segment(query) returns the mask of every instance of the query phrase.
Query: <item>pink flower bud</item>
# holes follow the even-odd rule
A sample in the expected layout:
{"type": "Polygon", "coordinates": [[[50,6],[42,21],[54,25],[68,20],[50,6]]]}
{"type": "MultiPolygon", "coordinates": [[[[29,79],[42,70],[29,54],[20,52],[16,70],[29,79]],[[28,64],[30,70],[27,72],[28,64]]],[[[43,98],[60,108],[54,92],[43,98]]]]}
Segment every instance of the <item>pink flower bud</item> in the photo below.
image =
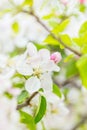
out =
{"type": "Polygon", "coordinates": [[[52,60],[56,63],[59,63],[62,58],[60,53],[58,52],[56,52],[52,54],[51,53],[50,60],[52,60]]]}
{"type": "Polygon", "coordinates": [[[84,4],[85,2],[85,0],[79,0],[80,4],[84,4]]]}
{"type": "Polygon", "coordinates": [[[66,0],[61,0],[61,3],[66,6],[68,3],[68,1],[66,0]]]}

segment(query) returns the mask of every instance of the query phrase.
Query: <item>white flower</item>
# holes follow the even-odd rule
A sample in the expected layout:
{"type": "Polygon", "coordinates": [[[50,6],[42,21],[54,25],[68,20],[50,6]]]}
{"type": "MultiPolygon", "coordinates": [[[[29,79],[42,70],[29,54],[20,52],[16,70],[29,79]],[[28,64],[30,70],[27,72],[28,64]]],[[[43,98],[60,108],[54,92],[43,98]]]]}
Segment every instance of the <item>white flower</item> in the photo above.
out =
{"type": "Polygon", "coordinates": [[[6,90],[10,88],[12,84],[11,83],[9,79],[7,78],[0,77],[0,94],[4,93],[6,90]]]}
{"type": "Polygon", "coordinates": [[[11,59],[9,56],[2,54],[0,54],[0,77],[8,78],[12,77],[15,71],[14,66],[14,64],[15,58],[11,59]]]}
{"type": "Polygon", "coordinates": [[[49,123],[50,124],[50,128],[49,129],[55,128],[58,129],[59,125],[58,126],[58,121],[59,121],[64,118],[65,118],[69,115],[69,111],[65,104],[64,105],[63,98],[60,98],[56,96],[56,95],[51,92],[47,92],[46,91],[45,96],[47,100],[47,104],[48,102],[47,107],[47,111],[45,117],[44,116],[43,120],[47,128],[49,123]]]}
{"type": "Polygon", "coordinates": [[[52,73],[54,71],[58,72],[60,69],[55,63],[54,61],[50,60],[50,52],[46,49],[42,49],[38,51],[37,50],[35,46],[31,43],[29,43],[26,51],[23,55],[19,56],[19,62],[17,64],[17,70],[20,74],[32,76],[26,81],[25,85],[25,89],[30,93],[32,93],[36,91],[40,88],[44,88],[46,90],[51,90],[52,84],[51,72],[52,73]]]}

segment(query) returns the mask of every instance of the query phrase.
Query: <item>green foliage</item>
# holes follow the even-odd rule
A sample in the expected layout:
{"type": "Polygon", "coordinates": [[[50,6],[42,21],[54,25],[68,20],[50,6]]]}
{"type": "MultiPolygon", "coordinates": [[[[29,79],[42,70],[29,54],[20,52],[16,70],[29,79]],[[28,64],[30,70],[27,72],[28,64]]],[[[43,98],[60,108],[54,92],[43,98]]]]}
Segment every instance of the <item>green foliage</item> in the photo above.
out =
{"type": "Polygon", "coordinates": [[[46,39],[45,38],[44,42],[50,45],[58,45],[60,43],[58,41],[54,39],[51,35],[48,35],[46,39]]]}
{"type": "Polygon", "coordinates": [[[21,111],[19,111],[20,113],[20,121],[25,124],[26,124],[27,128],[30,130],[36,130],[36,128],[34,120],[32,116],[25,112],[21,111]]]}
{"type": "Polygon", "coordinates": [[[87,54],[85,55],[83,55],[77,62],[77,67],[79,71],[82,81],[82,83],[87,89],[87,54]]]}
{"type": "Polygon", "coordinates": [[[18,55],[24,53],[24,52],[26,48],[21,48],[15,47],[14,51],[10,52],[9,56],[10,54],[10,57],[13,57],[18,55]]]}
{"type": "Polygon", "coordinates": [[[6,91],[5,93],[4,91],[4,95],[9,99],[12,99],[13,97],[13,95],[6,91]]]}
{"type": "Polygon", "coordinates": [[[53,93],[59,97],[61,98],[62,96],[62,94],[59,88],[55,83],[53,86],[53,93]]]}
{"type": "Polygon", "coordinates": [[[19,104],[20,104],[24,102],[29,96],[28,92],[25,90],[23,90],[17,98],[18,105],[19,104]]]}
{"type": "Polygon", "coordinates": [[[73,40],[80,48],[80,50],[82,54],[86,54],[87,52],[87,32],[83,32],[81,36],[78,38],[74,38],[73,40]]]}
{"type": "Polygon", "coordinates": [[[5,9],[1,11],[0,12],[0,17],[1,17],[6,14],[11,12],[13,10],[9,9],[5,9]]]}
{"type": "Polygon", "coordinates": [[[61,34],[60,37],[61,39],[66,45],[71,46],[72,45],[72,41],[70,37],[68,36],[70,35],[65,34],[61,34]]]}
{"type": "Polygon", "coordinates": [[[74,56],[75,55],[71,54],[67,56],[64,60],[64,62],[67,62],[71,60],[74,56]]]}
{"type": "Polygon", "coordinates": [[[46,100],[44,96],[41,96],[40,99],[39,105],[35,115],[34,121],[35,119],[35,123],[38,123],[43,117],[45,115],[47,103],[46,104],[46,100]]]}
{"type": "Polygon", "coordinates": [[[16,33],[20,32],[19,31],[19,26],[18,22],[15,21],[12,25],[12,30],[16,33]]]}
{"type": "Polygon", "coordinates": [[[84,4],[80,4],[79,8],[80,12],[85,12],[86,8],[86,6],[84,4]]]}
{"type": "Polygon", "coordinates": [[[75,59],[71,59],[68,63],[67,61],[66,68],[66,77],[69,78],[77,74],[78,74],[78,70],[76,66],[76,60],[75,59]]]}
{"type": "Polygon", "coordinates": [[[79,33],[80,36],[84,35],[84,33],[87,33],[87,21],[83,23],[80,28],[79,33]]]}
{"type": "Polygon", "coordinates": [[[24,0],[23,5],[26,6],[24,5],[32,6],[33,4],[33,0],[24,0]]]}
{"type": "MultiPolygon", "coordinates": [[[[52,33],[61,38],[61,39],[64,43],[68,45],[72,45],[72,42],[70,38],[67,34],[59,34],[65,30],[69,23],[69,19],[67,19],[62,22],[63,23],[57,24],[57,26],[53,28],[52,33]]],[[[60,45],[61,49],[62,48],[64,47],[60,44],[61,43],[57,41],[59,40],[55,40],[51,35],[48,35],[44,41],[46,43],[50,45],[60,45]]]]}
{"type": "Polygon", "coordinates": [[[65,20],[61,23],[56,26],[52,31],[54,34],[57,34],[64,31],[68,25],[70,21],[68,20],[70,19],[67,19],[65,20]]]}
{"type": "Polygon", "coordinates": [[[23,88],[24,87],[24,83],[23,82],[19,82],[17,83],[13,83],[13,87],[16,88],[23,88]]]}
{"type": "Polygon", "coordinates": [[[54,14],[52,13],[49,14],[42,17],[44,20],[49,20],[49,19],[54,17],[54,14]]]}

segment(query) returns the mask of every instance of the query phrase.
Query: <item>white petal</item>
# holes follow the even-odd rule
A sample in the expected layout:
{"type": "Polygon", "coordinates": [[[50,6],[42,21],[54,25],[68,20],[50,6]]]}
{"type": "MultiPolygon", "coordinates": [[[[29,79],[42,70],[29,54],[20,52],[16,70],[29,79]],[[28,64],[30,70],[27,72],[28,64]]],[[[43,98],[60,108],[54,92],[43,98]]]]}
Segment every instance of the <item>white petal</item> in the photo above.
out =
{"type": "Polygon", "coordinates": [[[42,60],[46,60],[45,61],[50,59],[50,54],[49,50],[45,49],[41,49],[41,51],[40,49],[38,53],[42,59],[42,60]]]}
{"type": "Polygon", "coordinates": [[[38,91],[41,86],[40,80],[36,77],[32,77],[28,79],[25,84],[25,89],[30,93],[34,93],[32,92],[38,91]]]}
{"type": "Polygon", "coordinates": [[[37,68],[42,64],[42,60],[41,59],[38,55],[33,57],[30,59],[30,64],[33,68],[37,68]]]}
{"type": "Polygon", "coordinates": [[[44,73],[41,77],[40,81],[41,79],[41,87],[47,91],[51,91],[52,89],[52,85],[53,85],[51,77],[51,74],[49,73],[44,73]]]}
{"type": "Polygon", "coordinates": [[[29,42],[28,46],[27,47],[27,51],[29,55],[29,56],[33,56],[37,54],[37,49],[33,43],[29,42]]]}
{"type": "Polygon", "coordinates": [[[58,114],[61,116],[66,116],[69,112],[68,108],[67,108],[63,102],[60,102],[57,107],[58,107],[58,114]]]}
{"type": "Polygon", "coordinates": [[[54,72],[59,72],[60,68],[52,61],[51,60],[47,63],[43,64],[42,68],[43,72],[50,71],[48,72],[56,71],[54,72]]]}
{"type": "Polygon", "coordinates": [[[48,102],[54,104],[54,103],[57,104],[62,100],[51,91],[47,91],[46,93],[45,91],[45,95],[48,102]]]}
{"type": "Polygon", "coordinates": [[[27,64],[26,65],[25,61],[21,61],[17,64],[16,68],[19,73],[23,75],[32,75],[33,71],[31,67],[27,64]]]}

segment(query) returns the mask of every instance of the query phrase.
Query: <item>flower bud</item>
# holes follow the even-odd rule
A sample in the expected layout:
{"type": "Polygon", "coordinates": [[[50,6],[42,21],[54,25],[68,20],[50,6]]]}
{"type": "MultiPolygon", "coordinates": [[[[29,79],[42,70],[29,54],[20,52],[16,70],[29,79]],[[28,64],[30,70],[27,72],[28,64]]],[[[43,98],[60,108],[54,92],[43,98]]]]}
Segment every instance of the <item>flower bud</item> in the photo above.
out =
{"type": "Polygon", "coordinates": [[[80,4],[84,4],[85,2],[85,0],[79,0],[80,4]]]}
{"type": "Polygon", "coordinates": [[[58,52],[56,52],[52,54],[51,53],[50,60],[52,60],[56,63],[59,63],[62,58],[60,53],[58,52]]]}

